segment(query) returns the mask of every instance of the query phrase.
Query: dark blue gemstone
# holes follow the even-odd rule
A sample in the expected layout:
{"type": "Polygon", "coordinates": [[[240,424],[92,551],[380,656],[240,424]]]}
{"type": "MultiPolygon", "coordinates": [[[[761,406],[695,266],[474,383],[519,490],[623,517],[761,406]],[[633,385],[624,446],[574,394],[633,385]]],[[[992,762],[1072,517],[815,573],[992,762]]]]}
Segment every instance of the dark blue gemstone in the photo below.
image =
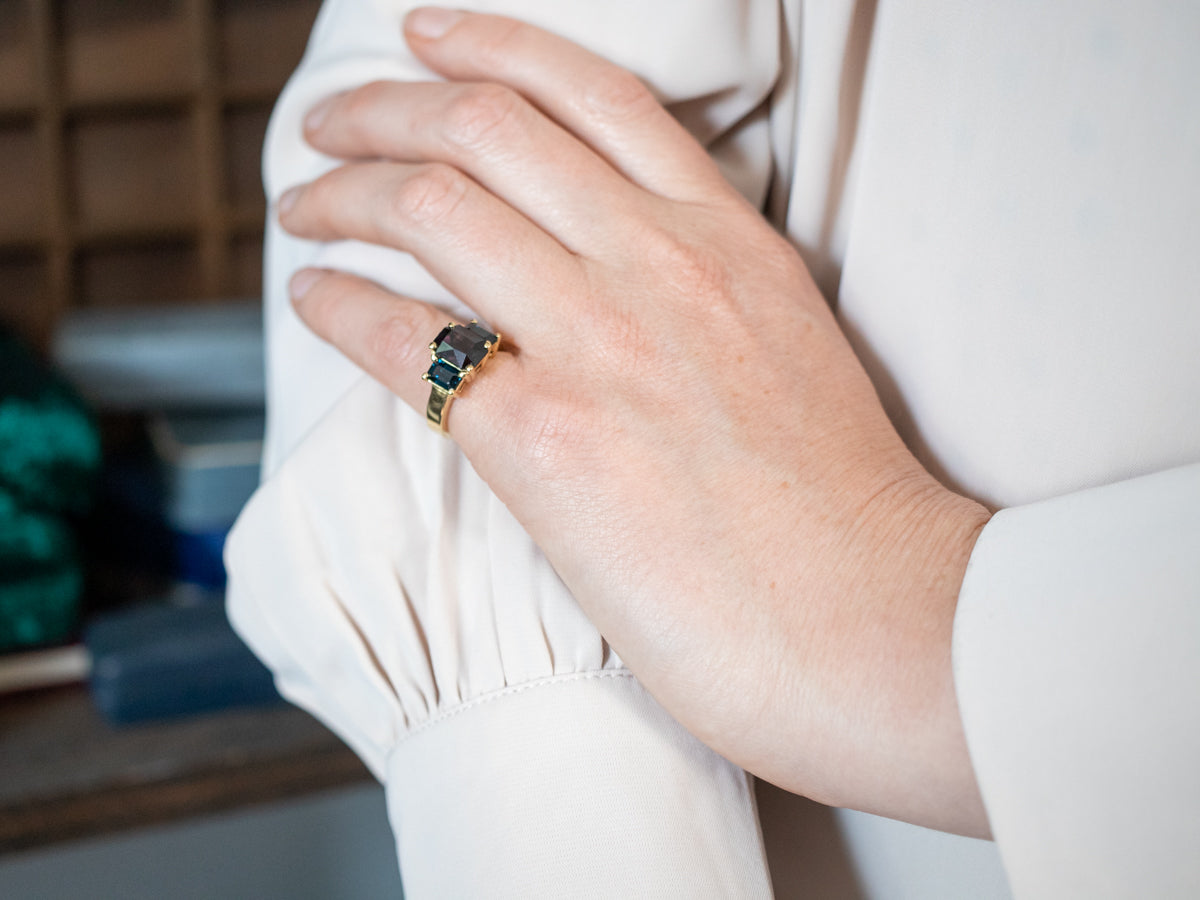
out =
{"type": "Polygon", "coordinates": [[[454,390],[462,382],[462,373],[452,366],[438,360],[433,362],[428,372],[429,378],[431,382],[447,390],[454,390]]]}
{"type": "Polygon", "coordinates": [[[488,350],[484,343],[490,340],[494,341],[494,336],[486,332],[480,333],[461,325],[456,325],[442,330],[435,339],[434,357],[460,369],[465,369],[477,365],[487,356],[488,350]]]}
{"type": "Polygon", "coordinates": [[[498,336],[484,328],[476,322],[471,322],[466,328],[482,338],[488,343],[495,344],[498,340],[498,336]]]}

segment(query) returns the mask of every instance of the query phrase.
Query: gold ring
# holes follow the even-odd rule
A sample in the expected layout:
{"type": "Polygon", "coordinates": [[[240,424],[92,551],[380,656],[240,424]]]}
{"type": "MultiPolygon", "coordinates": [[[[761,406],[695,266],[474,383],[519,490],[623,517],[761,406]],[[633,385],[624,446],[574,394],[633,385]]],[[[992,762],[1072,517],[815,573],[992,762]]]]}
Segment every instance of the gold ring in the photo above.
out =
{"type": "Polygon", "coordinates": [[[449,405],[465,384],[497,351],[501,337],[483,328],[474,319],[466,326],[449,322],[429,345],[432,361],[430,369],[420,377],[431,384],[431,391],[427,406],[427,423],[440,434],[446,434],[446,418],[449,405]]]}

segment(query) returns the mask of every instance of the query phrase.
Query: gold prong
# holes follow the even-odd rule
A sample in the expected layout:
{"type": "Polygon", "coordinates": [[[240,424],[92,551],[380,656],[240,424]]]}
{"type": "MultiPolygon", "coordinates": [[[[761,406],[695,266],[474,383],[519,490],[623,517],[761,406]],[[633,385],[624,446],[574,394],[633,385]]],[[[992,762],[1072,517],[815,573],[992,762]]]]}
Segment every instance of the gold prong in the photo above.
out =
{"type": "Polygon", "coordinates": [[[429,381],[430,377],[428,373],[426,372],[421,375],[421,379],[424,381],[429,381]]]}
{"type": "Polygon", "coordinates": [[[468,365],[465,369],[461,370],[465,373],[468,373],[472,372],[475,368],[475,366],[473,365],[468,365]]]}

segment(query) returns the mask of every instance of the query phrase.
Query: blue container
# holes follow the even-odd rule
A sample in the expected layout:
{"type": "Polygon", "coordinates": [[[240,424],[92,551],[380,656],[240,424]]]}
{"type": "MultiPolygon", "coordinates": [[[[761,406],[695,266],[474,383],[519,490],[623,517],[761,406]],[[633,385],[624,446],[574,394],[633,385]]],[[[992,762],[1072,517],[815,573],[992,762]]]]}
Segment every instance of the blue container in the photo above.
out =
{"type": "Polygon", "coordinates": [[[169,527],[178,532],[194,534],[227,530],[259,484],[265,416],[261,411],[239,412],[219,412],[159,414],[150,420],[149,431],[161,472],[163,492],[162,514],[169,527]]]}
{"type": "Polygon", "coordinates": [[[270,673],[237,636],[229,624],[221,600],[207,600],[189,605],[153,604],[95,617],[84,631],[84,642],[92,657],[90,686],[94,702],[105,718],[116,725],[179,716],[233,707],[266,705],[281,702],[270,673]]]}

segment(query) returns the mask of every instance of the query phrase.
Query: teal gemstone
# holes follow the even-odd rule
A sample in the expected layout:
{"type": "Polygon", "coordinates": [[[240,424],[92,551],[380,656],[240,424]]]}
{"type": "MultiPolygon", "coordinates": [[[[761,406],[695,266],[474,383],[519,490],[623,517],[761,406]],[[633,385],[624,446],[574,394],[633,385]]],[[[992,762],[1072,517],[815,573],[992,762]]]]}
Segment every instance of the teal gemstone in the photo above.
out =
{"type": "Polygon", "coordinates": [[[462,380],[462,372],[450,365],[440,360],[435,360],[427,373],[431,382],[449,391],[458,387],[462,380]]]}

